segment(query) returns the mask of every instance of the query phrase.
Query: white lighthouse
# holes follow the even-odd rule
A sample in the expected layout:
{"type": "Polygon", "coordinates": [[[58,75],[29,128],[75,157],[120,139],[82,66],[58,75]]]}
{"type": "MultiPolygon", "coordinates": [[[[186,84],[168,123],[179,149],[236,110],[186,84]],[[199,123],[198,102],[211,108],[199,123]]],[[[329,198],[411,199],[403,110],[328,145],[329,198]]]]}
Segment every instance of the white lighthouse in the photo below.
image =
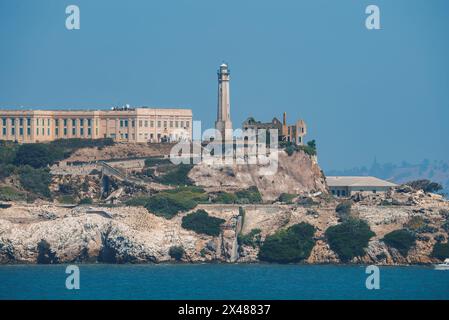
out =
{"type": "Polygon", "coordinates": [[[230,76],[230,71],[228,66],[226,63],[222,63],[217,73],[218,77],[218,96],[217,115],[217,119],[215,123],[215,128],[221,133],[221,137],[222,141],[228,142],[232,141],[233,137],[232,128],[232,124],[230,114],[230,90],[229,86],[230,76]]]}

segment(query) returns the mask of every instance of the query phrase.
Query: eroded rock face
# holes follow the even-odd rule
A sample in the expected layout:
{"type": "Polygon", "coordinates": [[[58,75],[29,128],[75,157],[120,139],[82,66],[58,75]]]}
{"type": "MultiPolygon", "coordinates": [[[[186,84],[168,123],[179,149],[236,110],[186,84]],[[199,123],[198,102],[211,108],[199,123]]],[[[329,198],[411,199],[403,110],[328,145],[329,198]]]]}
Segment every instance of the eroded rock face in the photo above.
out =
{"type": "Polygon", "coordinates": [[[274,175],[263,175],[260,170],[260,166],[256,165],[231,165],[224,167],[208,164],[205,161],[197,165],[190,171],[189,176],[196,184],[203,187],[208,191],[234,191],[248,188],[255,185],[259,190],[262,196],[265,201],[275,200],[281,193],[300,194],[307,194],[321,191],[327,193],[327,189],[325,181],[320,168],[313,158],[303,152],[296,152],[289,156],[281,149],[278,154],[278,169],[274,175]]]}
{"type": "MultiPolygon", "coordinates": [[[[315,227],[315,245],[306,263],[340,263],[338,256],[330,249],[324,233],[329,227],[339,223],[335,210],[337,204],[335,200],[319,201],[315,199],[314,205],[300,205],[273,204],[269,205],[244,205],[244,218],[239,218],[239,205],[201,204],[193,210],[204,209],[211,215],[226,220],[222,225],[220,236],[215,237],[199,234],[181,227],[182,217],[188,213],[180,214],[169,220],[153,215],[143,208],[135,207],[121,207],[109,208],[80,206],[75,208],[59,207],[54,204],[41,201],[33,204],[15,203],[11,207],[0,210],[0,263],[40,263],[100,262],[115,263],[153,263],[173,261],[168,252],[172,246],[182,246],[185,251],[182,261],[187,262],[257,262],[259,249],[257,245],[245,245],[236,247],[236,238],[240,228],[243,235],[259,228],[262,241],[268,236],[283,228],[302,222],[307,222],[315,227]]],[[[365,256],[353,258],[352,263],[397,265],[395,264],[426,264],[438,261],[430,256],[438,235],[447,239],[447,233],[442,226],[448,220],[444,210],[449,210],[449,202],[437,196],[415,193],[406,195],[415,199],[416,204],[396,205],[381,205],[383,199],[396,195],[382,195],[380,199],[371,199],[365,198],[353,204],[352,210],[360,218],[366,220],[376,235],[370,240],[365,256]],[[422,229],[418,234],[418,239],[405,258],[396,249],[388,247],[382,240],[385,235],[393,230],[402,229],[413,217],[420,217],[430,228],[422,229]]]]}

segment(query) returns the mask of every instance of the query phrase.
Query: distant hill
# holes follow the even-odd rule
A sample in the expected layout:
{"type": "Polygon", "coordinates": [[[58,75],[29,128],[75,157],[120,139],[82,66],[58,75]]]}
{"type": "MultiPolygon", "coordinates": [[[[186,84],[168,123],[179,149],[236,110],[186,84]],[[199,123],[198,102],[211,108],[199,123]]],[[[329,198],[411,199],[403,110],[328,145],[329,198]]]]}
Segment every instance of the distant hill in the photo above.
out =
{"type": "Polygon", "coordinates": [[[399,164],[387,163],[381,164],[376,161],[369,167],[364,166],[343,170],[327,170],[324,174],[331,176],[337,175],[342,176],[349,176],[353,175],[357,176],[374,176],[397,183],[402,183],[418,179],[428,179],[442,184],[444,189],[442,192],[448,195],[449,193],[449,161],[431,161],[425,158],[420,164],[411,164],[405,161],[399,164]]]}

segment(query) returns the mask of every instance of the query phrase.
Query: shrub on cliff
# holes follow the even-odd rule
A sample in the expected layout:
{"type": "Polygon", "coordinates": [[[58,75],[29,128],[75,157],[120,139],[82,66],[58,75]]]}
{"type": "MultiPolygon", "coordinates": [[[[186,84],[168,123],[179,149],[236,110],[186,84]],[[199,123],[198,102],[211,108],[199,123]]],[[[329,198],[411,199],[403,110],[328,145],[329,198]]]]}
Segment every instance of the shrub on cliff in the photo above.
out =
{"type": "Polygon", "coordinates": [[[292,226],[287,229],[279,230],[274,234],[267,237],[260,247],[259,258],[262,261],[285,263],[290,263],[299,262],[309,257],[314,245],[313,234],[314,236],[315,229],[312,225],[303,222],[292,226]]]}
{"type": "Polygon", "coordinates": [[[406,257],[410,248],[414,246],[416,241],[416,236],[409,231],[405,229],[396,230],[386,234],[382,240],[389,246],[398,250],[402,256],[406,257]]]}
{"type": "Polygon", "coordinates": [[[260,236],[261,230],[256,228],[252,229],[249,233],[245,234],[239,234],[237,240],[238,238],[238,244],[241,245],[245,245],[250,246],[254,248],[260,245],[260,236]]]}
{"type": "Polygon", "coordinates": [[[18,166],[28,165],[34,168],[43,168],[54,163],[55,162],[64,158],[64,152],[62,148],[54,146],[47,144],[41,144],[37,143],[35,144],[22,144],[18,149],[14,160],[14,164],[18,166]]]}
{"type": "Polygon", "coordinates": [[[205,210],[201,209],[182,217],[182,227],[185,229],[195,231],[196,233],[209,235],[212,236],[218,236],[220,233],[220,225],[226,221],[222,219],[210,216],[208,214],[205,210]]]}
{"type": "MultiPolygon", "coordinates": [[[[149,198],[144,205],[150,212],[158,216],[162,216],[169,219],[176,215],[179,212],[184,212],[193,209],[198,203],[207,202],[208,197],[204,190],[198,187],[180,187],[176,189],[163,191],[149,198]]],[[[142,203],[146,200],[141,199],[142,203]]],[[[130,201],[131,204],[137,204],[130,201]]]]}
{"type": "Polygon", "coordinates": [[[436,242],[434,246],[432,251],[431,256],[439,259],[442,260],[449,258],[449,242],[447,243],[436,242]]]}
{"type": "Polygon", "coordinates": [[[285,193],[281,193],[281,194],[278,199],[279,202],[290,204],[295,197],[297,197],[297,195],[293,194],[285,193]]]}
{"type": "Polygon", "coordinates": [[[364,255],[370,239],[375,235],[371,230],[368,224],[362,220],[350,218],[340,224],[328,228],[325,233],[327,241],[330,247],[339,257],[344,262],[349,262],[355,257],[364,255]]]}
{"type": "Polygon", "coordinates": [[[238,191],[234,194],[238,197],[237,203],[249,203],[253,204],[256,203],[260,203],[262,202],[262,198],[260,193],[257,187],[256,186],[252,186],[247,189],[238,191]]]}
{"type": "Polygon", "coordinates": [[[192,185],[192,180],[188,177],[188,173],[189,173],[193,166],[185,164],[181,164],[176,166],[165,174],[163,176],[157,177],[156,181],[163,184],[174,185],[192,185]]]}
{"type": "Polygon", "coordinates": [[[29,191],[34,193],[48,198],[51,196],[49,188],[49,184],[51,183],[51,176],[47,168],[36,169],[27,165],[19,168],[19,175],[20,183],[25,190],[29,191]]]}
{"type": "Polygon", "coordinates": [[[236,195],[232,193],[222,192],[218,192],[216,196],[213,200],[214,203],[228,204],[232,204],[236,203],[238,199],[236,195]]]}
{"type": "Polygon", "coordinates": [[[176,261],[180,261],[185,253],[185,251],[183,247],[179,246],[171,246],[169,250],[169,254],[171,258],[175,259],[176,261]]]}

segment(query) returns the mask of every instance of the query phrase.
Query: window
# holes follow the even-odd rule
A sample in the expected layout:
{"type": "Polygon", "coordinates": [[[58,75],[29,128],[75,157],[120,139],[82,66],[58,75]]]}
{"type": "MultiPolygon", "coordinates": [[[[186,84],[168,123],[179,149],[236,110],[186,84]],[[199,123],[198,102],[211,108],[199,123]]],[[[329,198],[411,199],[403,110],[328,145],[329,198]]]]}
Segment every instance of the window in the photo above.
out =
{"type": "Polygon", "coordinates": [[[186,121],[186,128],[189,128],[189,121],[186,121]]]}
{"type": "Polygon", "coordinates": [[[136,121],[132,120],[131,125],[133,127],[135,127],[135,122],[136,121]]]}
{"type": "Polygon", "coordinates": [[[181,121],[181,128],[185,127],[184,126],[184,121],[181,121]]]}
{"type": "Polygon", "coordinates": [[[87,126],[90,127],[91,125],[91,121],[92,123],[91,119],[87,119],[87,126]]]}
{"type": "Polygon", "coordinates": [[[91,134],[91,128],[88,128],[88,136],[92,135],[91,134]]]}
{"type": "Polygon", "coordinates": [[[123,127],[123,120],[120,120],[120,127],[123,127]]]}
{"type": "Polygon", "coordinates": [[[11,126],[14,126],[15,124],[15,119],[13,118],[11,118],[11,126]]]}
{"type": "Polygon", "coordinates": [[[64,128],[63,132],[64,136],[67,136],[67,128],[64,128]]]}
{"type": "Polygon", "coordinates": [[[75,127],[76,127],[76,119],[72,119],[72,126],[75,127]]]}
{"type": "Polygon", "coordinates": [[[15,135],[15,127],[11,127],[11,135],[15,135]]]}
{"type": "Polygon", "coordinates": [[[29,126],[27,129],[27,135],[30,136],[31,134],[31,129],[29,126]]]}
{"type": "Polygon", "coordinates": [[[8,125],[7,124],[7,119],[5,118],[2,119],[3,125],[4,126],[8,125]]]}
{"type": "Polygon", "coordinates": [[[84,134],[84,129],[82,126],[80,129],[80,135],[83,136],[84,134]]]}
{"type": "Polygon", "coordinates": [[[128,134],[126,132],[124,136],[125,136],[125,139],[128,139],[128,134]]]}
{"type": "Polygon", "coordinates": [[[4,127],[2,132],[4,136],[5,136],[7,132],[6,133],[6,128],[4,127]]]}
{"type": "Polygon", "coordinates": [[[79,119],[79,123],[80,127],[83,127],[84,125],[84,119],[79,119]]]}
{"type": "Polygon", "coordinates": [[[36,128],[36,134],[38,137],[39,133],[39,128],[36,128]]]}
{"type": "Polygon", "coordinates": [[[58,136],[59,136],[59,129],[57,126],[55,129],[55,135],[58,136]]]}
{"type": "Polygon", "coordinates": [[[161,126],[161,121],[158,121],[157,124],[158,124],[158,128],[162,127],[161,126]]]}
{"type": "Polygon", "coordinates": [[[47,119],[47,125],[50,126],[50,124],[51,120],[49,119],[47,119]]]}
{"type": "Polygon", "coordinates": [[[76,129],[74,126],[72,129],[72,136],[75,136],[76,134],[76,129]]]}
{"type": "Polygon", "coordinates": [[[19,135],[22,136],[23,136],[24,130],[23,132],[23,127],[20,127],[19,130],[19,135]]]}
{"type": "Polygon", "coordinates": [[[29,118],[27,118],[27,126],[30,126],[31,124],[31,119],[29,118]]]}
{"type": "Polygon", "coordinates": [[[50,136],[50,128],[48,128],[47,131],[47,135],[50,136]]]}
{"type": "Polygon", "coordinates": [[[45,134],[45,130],[46,129],[42,128],[42,133],[43,137],[45,134]]]}
{"type": "Polygon", "coordinates": [[[125,120],[124,123],[125,127],[128,127],[128,120],[125,120]]]}
{"type": "Polygon", "coordinates": [[[43,127],[45,124],[44,120],[45,121],[42,117],[41,121],[42,119],[41,123],[43,127]]]}
{"type": "Polygon", "coordinates": [[[170,121],[170,128],[173,128],[173,121],[170,121]]]}
{"type": "Polygon", "coordinates": [[[63,122],[63,124],[66,128],[67,124],[67,119],[64,119],[63,122]]]}
{"type": "Polygon", "coordinates": [[[142,127],[142,120],[139,120],[139,127],[142,127]]]}
{"type": "Polygon", "coordinates": [[[164,128],[167,128],[167,121],[164,121],[164,128]]]}
{"type": "Polygon", "coordinates": [[[175,121],[175,127],[178,128],[179,126],[179,122],[177,121],[175,121]]]}
{"type": "Polygon", "coordinates": [[[23,126],[23,118],[19,118],[19,126],[23,126]]]}
{"type": "Polygon", "coordinates": [[[59,119],[55,119],[55,126],[59,126],[59,119]]]}

